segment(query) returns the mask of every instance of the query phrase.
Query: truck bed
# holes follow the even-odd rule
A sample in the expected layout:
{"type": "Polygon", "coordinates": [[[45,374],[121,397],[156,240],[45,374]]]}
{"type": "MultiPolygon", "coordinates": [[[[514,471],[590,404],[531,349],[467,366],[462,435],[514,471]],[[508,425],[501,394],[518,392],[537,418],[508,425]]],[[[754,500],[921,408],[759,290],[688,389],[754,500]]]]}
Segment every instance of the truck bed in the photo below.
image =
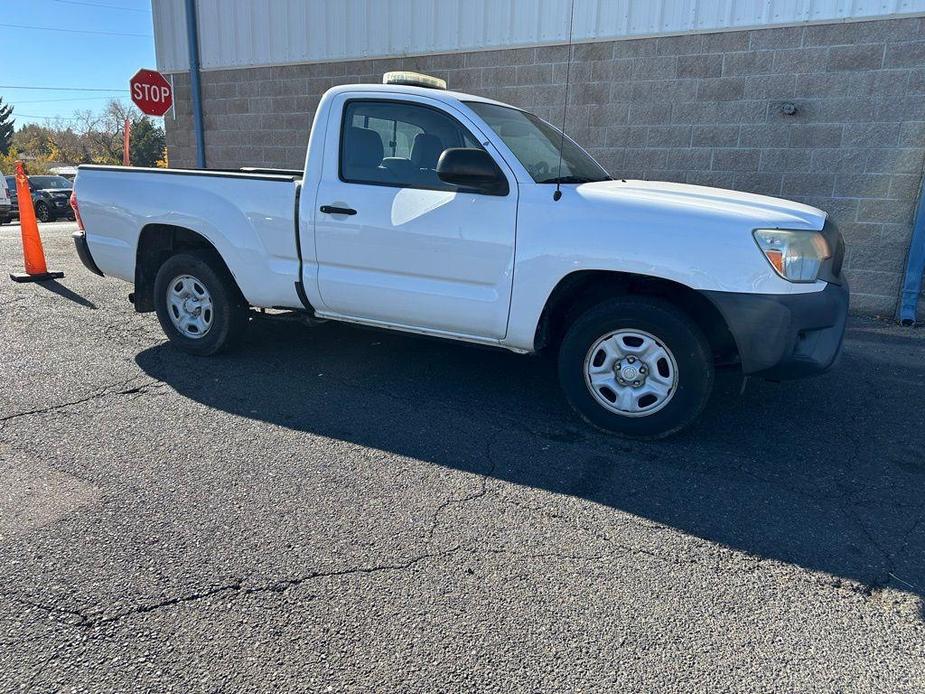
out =
{"type": "Polygon", "coordinates": [[[302,306],[294,287],[299,275],[296,200],[302,177],[302,171],[251,168],[242,170],[170,169],[83,165],[78,168],[75,190],[90,252],[103,274],[134,282],[137,250],[143,235],[160,233],[166,227],[182,227],[203,236],[222,256],[248,302],[255,306],[302,306]],[[281,304],[280,297],[291,299],[281,304]]]}

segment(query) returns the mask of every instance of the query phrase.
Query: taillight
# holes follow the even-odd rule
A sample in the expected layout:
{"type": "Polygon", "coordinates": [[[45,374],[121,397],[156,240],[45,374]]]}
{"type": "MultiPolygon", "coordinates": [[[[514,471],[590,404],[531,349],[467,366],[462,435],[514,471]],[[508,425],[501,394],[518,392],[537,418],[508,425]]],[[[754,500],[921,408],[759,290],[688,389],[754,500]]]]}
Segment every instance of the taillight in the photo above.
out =
{"type": "Polygon", "coordinates": [[[84,231],[84,226],[80,215],[78,203],[76,195],[76,191],[72,191],[69,201],[69,203],[73,210],[75,215],[75,219],[79,230],[84,231]]]}

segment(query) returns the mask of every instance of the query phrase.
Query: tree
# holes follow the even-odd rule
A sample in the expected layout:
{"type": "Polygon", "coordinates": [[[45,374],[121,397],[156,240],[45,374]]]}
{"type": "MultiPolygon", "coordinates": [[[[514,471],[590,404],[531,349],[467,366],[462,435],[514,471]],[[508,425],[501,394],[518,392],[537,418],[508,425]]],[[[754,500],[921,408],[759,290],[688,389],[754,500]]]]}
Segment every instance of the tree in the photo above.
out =
{"type": "Polygon", "coordinates": [[[165,131],[160,127],[156,126],[148,116],[142,116],[132,121],[130,148],[130,159],[133,166],[154,167],[163,158],[166,145],[165,131]]]}
{"type": "Polygon", "coordinates": [[[15,163],[19,159],[19,155],[15,147],[16,146],[11,146],[8,155],[0,154],[0,174],[5,175],[12,175],[16,173],[15,163]]]}
{"type": "Polygon", "coordinates": [[[62,125],[61,127],[51,128],[48,137],[51,144],[51,149],[48,159],[63,163],[88,163],[93,161],[93,154],[85,138],[71,127],[62,125]]]}
{"type": "Polygon", "coordinates": [[[94,113],[90,111],[86,111],[76,114],[77,127],[75,129],[78,134],[86,140],[90,155],[90,160],[96,163],[121,163],[123,146],[124,126],[126,119],[133,120],[138,114],[134,107],[112,99],[102,113],[94,113]]]}
{"type": "Polygon", "coordinates": [[[53,130],[51,128],[33,123],[21,127],[13,136],[12,145],[21,153],[31,158],[50,158],[54,145],[52,141],[53,130]]]}
{"type": "MultiPolygon", "coordinates": [[[[28,160],[32,168],[44,165],[93,163],[102,164],[122,164],[125,124],[127,120],[133,124],[130,145],[130,160],[136,166],[156,166],[166,157],[164,129],[131,106],[112,99],[102,112],[85,111],[76,113],[73,118],[55,120],[43,125],[31,123],[23,126],[12,135],[12,149],[28,160]]],[[[0,152],[0,163],[9,156],[0,152]]]]}
{"type": "Polygon", "coordinates": [[[0,97],[0,154],[4,155],[8,155],[11,146],[14,129],[14,120],[12,117],[14,107],[11,105],[4,105],[2,97],[0,97]]]}

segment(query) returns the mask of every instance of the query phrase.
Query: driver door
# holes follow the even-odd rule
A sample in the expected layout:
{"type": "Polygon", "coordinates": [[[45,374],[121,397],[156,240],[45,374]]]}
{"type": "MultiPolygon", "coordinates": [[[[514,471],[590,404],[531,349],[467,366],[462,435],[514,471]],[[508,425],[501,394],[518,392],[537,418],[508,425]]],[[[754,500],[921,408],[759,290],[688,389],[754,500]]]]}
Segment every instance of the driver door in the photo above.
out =
{"type": "Polygon", "coordinates": [[[440,102],[415,95],[377,95],[364,98],[340,96],[331,109],[327,143],[314,212],[319,292],[325,312],[366,322],[500,340],[506,333],[512,282],[518,189],[513,174],[496,152],[491,152],[510,182],[506,196],[465,192],[440,180],[435,171],[440,154],[449,147],[483,147],[476,126],[440,102]]]}

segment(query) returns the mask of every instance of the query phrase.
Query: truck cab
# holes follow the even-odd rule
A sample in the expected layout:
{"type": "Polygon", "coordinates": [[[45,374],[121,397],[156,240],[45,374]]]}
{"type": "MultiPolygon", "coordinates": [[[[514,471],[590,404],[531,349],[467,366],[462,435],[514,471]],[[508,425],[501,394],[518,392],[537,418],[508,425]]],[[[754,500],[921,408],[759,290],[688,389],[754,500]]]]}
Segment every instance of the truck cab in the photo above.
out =
{"type": "Polygon", "coordinates": [[[284,307],[316,319],[337,320],[497,346],[525,354],[549,348],[557,351],[562,389],[577,412],[593,425],[624,436],[655,437],[671,434],[692,422],[707,402],[717,363],[736,363],[745,373],[779,379],[823,372],[839,353],[847,310],[847,285],[841,273],[844,242],[823,211],[798,203],[745,193],[673,183],[625,180],[603,169],[587,152],[552,125],[523,110],[477,96],[395,81],[380,85],[345,85],[328,90],[315,113],[303,171],[252,169],[230,172],[150,170],[80,167],[74,194],[87,229],[75,241],[89,268],[133,282],[136,310],[156,310],[167,335],[178,347],[201,355],[219,351],[244,329],[249,307],[284,307]]]}

